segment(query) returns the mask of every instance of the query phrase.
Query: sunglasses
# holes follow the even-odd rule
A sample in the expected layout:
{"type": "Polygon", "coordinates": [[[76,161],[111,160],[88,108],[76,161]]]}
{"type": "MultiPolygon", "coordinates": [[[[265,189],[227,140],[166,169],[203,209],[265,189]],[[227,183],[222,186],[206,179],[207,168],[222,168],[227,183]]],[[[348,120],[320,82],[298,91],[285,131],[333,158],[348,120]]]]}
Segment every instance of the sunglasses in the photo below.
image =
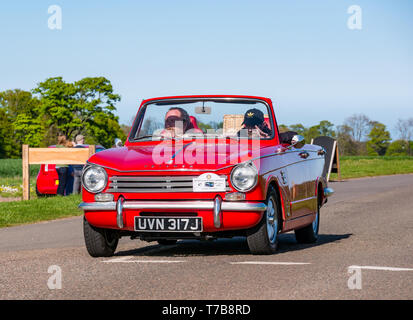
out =
{"type": "Polygon", "coordinates": [[[186,127],[186,120],[182,118],[175,116],[169,116],[165,121],[165,128],[170,128],[179,126],[179,122],[182,122],[186,127]],[[175,123],[178,122],[177,124],[175,123]]]}

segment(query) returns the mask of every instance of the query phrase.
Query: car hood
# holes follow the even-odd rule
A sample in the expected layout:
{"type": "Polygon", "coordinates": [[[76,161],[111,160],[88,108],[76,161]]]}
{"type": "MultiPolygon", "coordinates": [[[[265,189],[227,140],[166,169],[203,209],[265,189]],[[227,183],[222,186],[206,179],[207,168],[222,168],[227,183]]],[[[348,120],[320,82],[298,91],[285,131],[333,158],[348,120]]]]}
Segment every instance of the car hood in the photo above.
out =
{"type": "Polygon", "coordinates": [[[165,142],[149,145],[135,146],[127,146],[120,148],[115,148],[102,151],[92,156],[88,162],[103,166],[118,171],[137,171],[142,170],[159,171],[172,170],[187,171],[196,170],[215,171],[235,165],[242,162],[257,158],[269,152],[269,147],[265,147],[257,146],[257,143],[250,144],[246,143],[239,144],[237,140],[224,143],[203,143],[195,141],[185,141],[180,143],[165,142]]]}

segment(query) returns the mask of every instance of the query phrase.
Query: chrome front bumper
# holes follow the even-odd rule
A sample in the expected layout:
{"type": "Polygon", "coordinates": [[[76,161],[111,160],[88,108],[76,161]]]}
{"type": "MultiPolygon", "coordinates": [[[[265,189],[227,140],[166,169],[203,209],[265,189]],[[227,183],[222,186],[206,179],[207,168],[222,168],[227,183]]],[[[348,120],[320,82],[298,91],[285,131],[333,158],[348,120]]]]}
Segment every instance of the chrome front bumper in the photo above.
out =
{"type": "Polygon", "coordinates": [[[84,202],[79,205],[79,209],[86,211],[116,211],[117,215],[117,223],[119,228],[123,228],[123,209],[148,210],[180,210],[184,209],[195,210],[212,210],[214,217],[214,227],[219,228],[222,223],[222,211],[258,212],[262,212],[266,210],[267,207],[265,203],[257,202],[233,202],[223,201],[220,197],[216,197],[215,200],[205,201],[176,201],[172,202],[162,201],[128,201],[121,198],[116,202],[96,202],[86,203],[84,202]]]}
{"type": "MultiPolygon", "coordinates": [[[[129,201],[125,200],[122,205],[123,209],[152,210],[152,209],[169,210],[193,209],[194,210],[213,210],[215,206],[215,201],[176,201],[172,202],[162,201],[129,201]]],[[[221,201],[221,211],[266,211],[266,206],[264,203],[238,202],[221,201]]],[[[117,208],[117,202],[96,202],[86,203],[84,202],[79,205],[79,209],[87,211],[115,211],[117,208]]]]}

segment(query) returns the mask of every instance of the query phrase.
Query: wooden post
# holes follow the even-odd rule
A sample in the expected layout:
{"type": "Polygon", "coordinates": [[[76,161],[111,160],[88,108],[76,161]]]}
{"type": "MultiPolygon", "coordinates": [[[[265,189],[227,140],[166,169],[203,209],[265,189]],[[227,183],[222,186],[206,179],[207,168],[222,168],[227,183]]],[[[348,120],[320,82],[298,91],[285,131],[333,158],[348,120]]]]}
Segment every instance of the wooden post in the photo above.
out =
{"type": "Polygon", "coordinates": [[[337,142],[336,150],[336,154],[337,168],[338,180],[341,181],[341,173],[339,159],[339,149],[338,144],[337,142]]]}
{"type": "Polygon", "coordinates": [[[96,146],[94,145],[89,145],[89,157],[91,157],[94,153],[95,155],[96,150],[96,146]]]}
{"type": "Polygon", "coordinates": [[[22,148],[22,166],[23,186],[23,200],[29,200],[30,198],[30,179],[29,158],[29,146],[27,145],[23,145],[22,148]]]}

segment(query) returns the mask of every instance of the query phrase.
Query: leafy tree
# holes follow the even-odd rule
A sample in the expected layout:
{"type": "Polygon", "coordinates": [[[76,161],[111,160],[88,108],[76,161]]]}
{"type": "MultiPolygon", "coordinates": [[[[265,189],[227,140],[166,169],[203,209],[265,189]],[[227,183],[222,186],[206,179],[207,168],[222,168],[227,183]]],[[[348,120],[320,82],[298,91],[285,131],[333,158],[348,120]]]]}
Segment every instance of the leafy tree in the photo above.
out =
{"type": "Polygon", "coordinates": [[[291,131],[291,130],[287,125],[281,124],[279,126],[278,124],[278,129],[280,133],[284,132],[291,131]]]}
{"type": "Polygon", "coordinates": [[[13,120],[20,114],[25,113],[29,114],[32,116],[37,116],[37,108],[39,104],[38,100],[34,98],[30,92],[17,89],[14,90],[8,90],[0,93],[0,106],[4,108],[9,117],[13,120]]]}
{"type": "Polygon", "coordinates": [[[300,124],[293,124],[295,125],[290,125],[291,130],[295,132],[297,132],[297,134],[302,135],[304,136],[306,131],[306,127],[305,129],[304,125],[300,124]]]}
{"type": "Polygon", "coordinates": [[[0,158],[10,158],[18,156],[18,151],[14,145],[12,139],[13,133],[12,124],[10,121],[5,109],[0,107],[0,158]]]}
{"type": "Polygon", "coordinates": [[[310,143],[312,139],[314,139],[319,136],[326,136],[335,137],[334,125],[330,122],[326,120],[322,120],[318,125],[312,126],[308,128],[301,124],[295,124],[290,126],[291,130],[296,132],[301,135],[306,139],[307,143],[310,143]]]}
{"type": "Polygon", "coordinates": [[[391,140],[390,133],[386,130],[386,126],[383,124],[378,122],[374,122],[371,130],[368,135],[369,139],[367,142],[367,148],[369,155],[384,155],[389,145],[391,140]]]}
{"type": "Polygon", "coordinates": [[[396,125],[396,130],[397,130],[399,134],[399,139],[404,140],[407,146],[407,153],[408,155],[412,155],[412,149],[410,146],[410,142],[413,137],[413,118],[408,118],[410,119],[398,119],[398,121],[396,125]]]}
{"type": "Polygon", "coordinates": [[[407,141],[403,140],[395,140],[397,141],[393,141],[388,147],[386,151],[386,156],[403,156],[408,155],[408,145],[407,141]]]}
{"type": "Polygon", "coordinates": [[[14,137],[18,142],[19,145],[23,144],[27,144],[32,147],[36,147],[45,146],[43,145],[45,130],[45,128],[40,117],[31,117],[31,115],[27,113],[22,113],[17,116],[13,124],[15,136],[14,137]]]}
{"type": "Polygon", "coordinates": [[[106,147],[111,147],[116,137],[121,138],[124,142],[125,136],[119,125],[118,118],[114,114],[116,102],[120,101],[120,96],[113,93],[113,88],[109,80],[103,77],[90,77],[82,79],[73,83],[67,83],[60,77],[56,77],[47,79],[39,84],[37,88],[32,91],[40,97],[40,109],[45,118],[46,127],[48,132],[52,132],[57,131],[66,135],[67,137],[72,138],[81,133],[87,137],[86,141],[93,141],[101,144],[106,147]]]}
{"type": "Polygon", "coordinates": [[[60,133],[64,134],[68,137],[71,137],[72,132],[81,124],[75,120],[75,111],[74,107],[75,101],[74,102],[75,89],[74,85],[63,81],[62,77],[47,78],[45,81],[38,84],[38,87],[33,90],[33,93],[38,94],[40,101],[40,113],[46,116],[45,120],[45,124],[48,129],[54,125],[60,133]]]}
{"type": "Polygon", "coordinates": [[[3,111],[2,122],[1,126],[3,130],[7,130],[7,142],[11,145],[3,156],[9,158],[16,158],[21,156],[21,144],[28,144],[33,147],[40,146],[44,136],[44,125],[40,116],[39,109],[39,101],[29,92],[18,89],[14,90],[8,90],[0,93],[0,106],[3,111]]]}
{"type": "Polygon", "coordinates": [[[321,136],[326,136],[333,137],[333,139],[336,135],[336,133],[334,129],[334,124],[326,120],[321,120],[318,126],[318,131],[321,136]]]}

